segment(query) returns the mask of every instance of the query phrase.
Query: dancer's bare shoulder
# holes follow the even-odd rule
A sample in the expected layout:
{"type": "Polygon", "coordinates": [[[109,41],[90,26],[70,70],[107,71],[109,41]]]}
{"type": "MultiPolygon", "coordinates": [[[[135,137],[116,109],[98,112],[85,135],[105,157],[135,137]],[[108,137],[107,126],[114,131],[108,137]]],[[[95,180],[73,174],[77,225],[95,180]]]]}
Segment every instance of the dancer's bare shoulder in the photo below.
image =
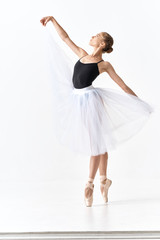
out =
{"type": "Polygon", "coordinates": [[[103,64],[103,71],[108,73],[108,74],[114,82],[118,84],[122,89],[126,89],[127,87],[127,86],[123,80],[117,73],[111,63],[107,61],[104,61],[103,64]]]}
{"type": "Polygon", "coordinates": [[[100,74],[104,72],[107,72],[107,74],[112,65],[111,66],[110,62],[106,61],[100,61],[102,62],[98,63],[98,66],[100,74]]]}
{"type": "Polygon", "coordinates": [[[99,63],[99,67],[101,68],[101,74],[103,72],[107,72],[108,74],[110,68],[111,69],[113,67],[110,62],[106,61],[103,61],[99,63]]]}

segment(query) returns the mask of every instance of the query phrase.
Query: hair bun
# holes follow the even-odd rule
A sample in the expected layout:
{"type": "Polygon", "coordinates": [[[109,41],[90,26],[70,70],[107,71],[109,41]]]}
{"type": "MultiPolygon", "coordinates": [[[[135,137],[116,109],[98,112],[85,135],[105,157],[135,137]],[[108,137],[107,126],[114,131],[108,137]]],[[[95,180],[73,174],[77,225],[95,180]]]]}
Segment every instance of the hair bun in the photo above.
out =
{"type": "Polygon", "coordinates": [[[105,46],[102,50],[103,53],[109,53],[113,51],[112,44],[113,46],[114,41],[112,37],[109,33],[105,32],[103,32],[103,36],[105,44],[105,46]]]}
{"type": "Polygon", "coordinates": [[[113,48],[111,47],[105,52],[110,53],[113,51],[113,48]]]}

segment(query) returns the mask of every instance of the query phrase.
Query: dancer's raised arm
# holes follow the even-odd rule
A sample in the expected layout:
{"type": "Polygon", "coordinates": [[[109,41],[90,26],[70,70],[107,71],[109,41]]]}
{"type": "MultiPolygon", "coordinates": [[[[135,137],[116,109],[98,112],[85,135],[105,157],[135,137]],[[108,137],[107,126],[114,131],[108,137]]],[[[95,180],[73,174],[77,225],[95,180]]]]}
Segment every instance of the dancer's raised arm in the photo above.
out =
{"type": "Polygon", "coordinates": [[[75,44],[70,38],[68,34],[60,25],[55,19],[53,16],[48,16],[43,18],[39,21],[41,22],[43,26],[47,26],[46,25],[48,21],[52,21],[53,24],[56,30],[60,37],[71,49],[80,59],[83,56],[88,54],[85,50],[75,44]]]}

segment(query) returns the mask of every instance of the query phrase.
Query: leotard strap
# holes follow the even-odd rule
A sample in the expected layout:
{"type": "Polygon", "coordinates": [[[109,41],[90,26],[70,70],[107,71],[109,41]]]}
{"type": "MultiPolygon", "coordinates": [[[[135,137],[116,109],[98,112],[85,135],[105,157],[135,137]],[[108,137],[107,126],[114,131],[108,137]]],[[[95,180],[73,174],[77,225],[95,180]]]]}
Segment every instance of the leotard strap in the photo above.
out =
{"type": "Polygon", "coordinates": [[[99,60],[101,61],[97,62],[97,64],[102,61],[105,61],[103,60],[99,60]]]}

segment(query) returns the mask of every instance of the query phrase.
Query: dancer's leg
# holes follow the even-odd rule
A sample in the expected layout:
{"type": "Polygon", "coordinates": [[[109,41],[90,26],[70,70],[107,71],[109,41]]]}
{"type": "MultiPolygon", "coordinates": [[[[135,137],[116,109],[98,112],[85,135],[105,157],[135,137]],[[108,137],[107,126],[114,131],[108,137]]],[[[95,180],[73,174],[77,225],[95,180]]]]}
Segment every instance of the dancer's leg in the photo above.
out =
{"type": "MultiPolygon", "coordinates": [[[[107,177],[107,172],[108,158],[108,152],[104,153],[106,154],[101,154],[100,157],[99,169],[100,181],[105,184],[107,177]]],[[[102,185],[100,188],[101,189],[101,193],[103,193],[103,189],[104,189],[102,185]]]]}
{"type": "Polygon", "coordinates": [[[89,173],[89,178],[90,178],[94,179],[99,166],[100,160],[100,155],[96,155],[98,156],[92,156],[90,157],[89,170],[90,168],[89,173]]]}
{"type": "Polygon", "coordinates": [[[105,175],[107,178],[107,171],[108,157],[108,152],[104,153],[106,154],[101,154],[100,156],[99,171],[100,176],[101,175],[105,175]]]}
{"type": "MultiPolygon", "coordinates": [[[[99,166],[100,160],[100,155],[96,155],[98,156],[92,156],[90,157],[89,170],[89,177],[88,181],[93,183],[95,176],[99,166]]],[[[86,188],[85,191],[85,196],[87,197],[91,196],[91,195],[93,191],[91,188],[86,188]]]]}

